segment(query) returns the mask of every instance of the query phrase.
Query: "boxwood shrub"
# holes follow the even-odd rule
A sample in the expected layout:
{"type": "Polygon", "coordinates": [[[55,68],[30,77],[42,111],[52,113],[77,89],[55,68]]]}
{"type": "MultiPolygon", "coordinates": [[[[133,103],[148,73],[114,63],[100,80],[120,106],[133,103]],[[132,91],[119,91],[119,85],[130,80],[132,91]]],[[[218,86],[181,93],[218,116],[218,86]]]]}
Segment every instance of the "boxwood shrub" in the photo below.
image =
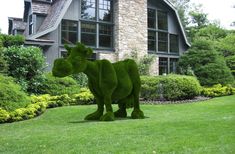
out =
{"type": "Polygon", "coordinates": [[[79,86],[75,80],[73,78],[69,77],[60,78],[52,76],[52,74],[51,73],[47,73],[46,75],[45,73],[45,79],[43,83],[42,81],[42,85],[39,91],[40,94],[48,94],[53,96],[57,95],[61,95],[66,94],[71,95],[79,93],[80,88],[79,87],[79,86]]]}
{"type": "Polygon", "coordinates": [[[141,91],[141,97],[145,100],[167,100],[174,101],[178,100],[191,99],[195,97],[196,96],[200,95],[201,89],[201,87],[198,80],[194,77],[190,76],[178,75],[169,75],[165,76],[142,76],[141,79],[142,84],[141,91]]]}
{"type": "Polygon", "coordinates": [[[204,87],[202,91],[202,95],[206,96],[207,97],[217,97],[230,95],[235,94],[235,88],[232,87],[228,85],[229,86],[223,86],[220,84],[216,84],[218,85],[215,85],[211,87],[204,87]]]}
{"type": "Polygon", "coordinates": [[[17,84],[15,83],[13,78],[1,75],[0,76],[0,108],[5,109],[3,110],[11,111],[16,109],[19,108],[27,106],[29,103],[30,105],[30,99],[25,92],[21,90],[21,87],[17,84]]]}

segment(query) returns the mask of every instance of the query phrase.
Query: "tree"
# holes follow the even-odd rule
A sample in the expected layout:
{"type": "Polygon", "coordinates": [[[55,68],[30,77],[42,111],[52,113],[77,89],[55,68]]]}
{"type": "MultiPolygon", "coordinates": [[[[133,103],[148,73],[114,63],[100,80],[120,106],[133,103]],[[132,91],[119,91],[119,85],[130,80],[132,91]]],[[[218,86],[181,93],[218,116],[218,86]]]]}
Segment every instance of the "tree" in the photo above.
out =
{"type": "Polygon", "coordinates": [[[227,36],[227,32],[226,30],[222,28],[217,25],[214,24],[210,24],[202,28],[198,29],[197,33],[195,34],[195,38],[198,39],[203,39],[201,38],[208,40],[215,41],[219,41],[217,40],[222,39],[226,37],[227,36]]]}
{"type": "Polygon", "coordinates": [[[182,70],[186,70],[190,67],[191,67],[201,84],[202,85],[207,86],[211,86],[217,84],[223,84],[221,85],[232,84],[234,81],[234,79],[229,68],[227,66],[225,62],[225,60],[223,56],[219,54],[219,52],[214,49],[213,44],[212,42],[204,39],[198,39],[200,40],[195,40],[193,44],[192,45],[191,49],[189,49],[187,53],[182,56],[179,61],[179,66],[182,70]]]}
{"type": "Polygon", "coordinates": [[[190,0],[170,0],[171,4],[172,2],[173,4],[177,10],[182,23],[185,29],[189,23],[188,12],[189,12],[190,0]]]}
{"type": "Polygon", "coordinates": [[[234,47],[235,41],[235,33],[231,33],[224,38],[220,40],[217,46],[218,48],[221,52],[225,58],[226,62],[228,66],[231,70],[234,76],[235,76],[235,45],[234,47]]]}

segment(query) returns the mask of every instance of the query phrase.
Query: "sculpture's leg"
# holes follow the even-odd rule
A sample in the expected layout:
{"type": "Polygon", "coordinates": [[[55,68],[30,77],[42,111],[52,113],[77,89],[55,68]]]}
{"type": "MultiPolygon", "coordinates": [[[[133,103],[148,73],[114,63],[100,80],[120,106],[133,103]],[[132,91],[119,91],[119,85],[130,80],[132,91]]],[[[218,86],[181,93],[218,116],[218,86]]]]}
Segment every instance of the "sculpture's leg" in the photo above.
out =
{"type": "Polygon", "coordinates": [[[85,117],[85,120],[99,120],[102,115],[103,115],[104,107],[103,101],[99,98],[96,98],[96,102],[98,106],[97,112],[96,110],[95,112],[90,114],[85,117]]]}
{"type": "Polygon", "coordinates": [[[114,119],[114,115],[113,110],[111,104],[111,96],[105,96],[104,101],[104,102],[106,109],[106,113],[102,116],[101,116],[100,120],[103,121],[113,121],[114,119]]]}
{"type": "Polygon", "coordinates": [[[126,107],[128,107],[125,105],[129,104],[133,104],[134,100],[134,98],[132,94],[127,97],[123,99],[118,101],[118,105],[119,109],[115,112],[114,113],[115,117],[119,117],[123,118],[127,117],[126,107]]]}
{"type": "Polygon", "coordinates": [[[138,95],[134,94],[134,109],[131,115],[132,118],[135,119],[143,119],[144,117],[144,113],[140,110],[139,101],[139,93],[138,95]]]}

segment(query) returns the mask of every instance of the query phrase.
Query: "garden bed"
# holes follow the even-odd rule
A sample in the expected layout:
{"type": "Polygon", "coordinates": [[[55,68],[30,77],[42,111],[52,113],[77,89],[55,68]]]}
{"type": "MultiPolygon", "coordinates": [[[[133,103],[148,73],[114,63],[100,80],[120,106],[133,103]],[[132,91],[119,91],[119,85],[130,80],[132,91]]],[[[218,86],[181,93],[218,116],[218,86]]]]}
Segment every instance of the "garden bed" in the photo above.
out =
{"type": "Polygon", "coordinates": [[[211,99],[210,97],[198,96],[192,99],[183,100],[175,101],[160,100],[156,100],[150,101],[140,100],[140,104],[147,104],[151,105],[166,104],[176,104],[191,103],[201,102],[211,99]]]}

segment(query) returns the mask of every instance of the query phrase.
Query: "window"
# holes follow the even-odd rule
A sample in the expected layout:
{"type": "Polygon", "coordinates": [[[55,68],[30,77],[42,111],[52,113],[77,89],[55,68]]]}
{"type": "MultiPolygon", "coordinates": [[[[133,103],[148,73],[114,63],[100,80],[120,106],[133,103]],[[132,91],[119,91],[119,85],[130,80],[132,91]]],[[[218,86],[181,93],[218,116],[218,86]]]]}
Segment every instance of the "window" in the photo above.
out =
{"type": "Polygon", "coordinates": [[[178,35],[170,34],[170,52],[175,53],[179,53],[179,46],[178,35]]]}
{"type": "Polygon", "coordinates": [[[168,53],[169,43],[168,38],[168,28],[167,17],[167,13],[162,11],[152,9],[148,9],[148,50],[150,51],[154,51],[168,53]],[[156,20],[156,16],[157,18],[157,23],[156,20]]]}
{"type": "Polygon", "coordinates": [[[64,44],[75,44],[77,42],[78,38],[77,39],[78,33],[78,25],[77,21],[63,20],[62,19],[61,36],[61,43],[64,44]]]}
{"type": "Polygon", "coordinates": [[[82,0],[81,5],[82,3],[81,10],[81,42],[85,44],[86,45],[98,48],[112,48],[113,46],[113,36],[112,9],[113,5],[112,0],[82,0]]]}
{"type": "Polygon", "coordinates": [[[162,32],[158,32],[158,51],[161,52],[168,52],[168,33],[162,32]]]}
{"type": "Polygon", "coordinates": [[[177,65],[178,59],[176,58],[170,58],[170,73],[176,73],[177,71],[177,65]]]}
{"type": "Polygon", "coordinates": [[[112,17],[111,6],[112,5],[111,0],[99,0],[99,20],[101,21],[105,21],[110,22],[112,21],[112,17]]]}
{"type": "Polygon", "coordinates": [[[152,9],[148,9],[148,28],[151,28],[156,29],[156,11],[152,9]]]}
{"type": "Polygon", "coordinates": [[[158,11],[157,13],[158,23],[158,29],[161,30],[168,30],[167,14],[167,13],[162,11],[158,11]]]}
{"type": "Polygon", "coordinates": [[[104,24],[100,24],[99,27],[99,47],[110,48],[112,47],[112,26],[110,25],[104,24]]]}
{"type": "Polygon", "coordinates": [[[33,22],[33,18],[32,14],[30,15],[29,16],[29,35],[33,34],[34,30],[33,22]]]}
{"type": "Polygon", "coordinates": [[[82,0],[81,3],[81,18],[84,19],[91,20],[95,20],[96,18],[96,0],[82,0]]]}
{"type": "Polygon", "coordinates": [[[96,25],[95,23],[83,22],[81,24],[81,43],[85,44],[86,45],[95,47],[96,45],[96,25]]]}
{"type": "Polygon", "coordinates": [[[167,74],[168,72],[168,58],[159,57],[159,75],[167,74]]]}
{"type": "Polygon", "coordinates": [[[156,51],[156,32],[152,31],[148,31],[148,50],[151,51],[156,51]]]}

